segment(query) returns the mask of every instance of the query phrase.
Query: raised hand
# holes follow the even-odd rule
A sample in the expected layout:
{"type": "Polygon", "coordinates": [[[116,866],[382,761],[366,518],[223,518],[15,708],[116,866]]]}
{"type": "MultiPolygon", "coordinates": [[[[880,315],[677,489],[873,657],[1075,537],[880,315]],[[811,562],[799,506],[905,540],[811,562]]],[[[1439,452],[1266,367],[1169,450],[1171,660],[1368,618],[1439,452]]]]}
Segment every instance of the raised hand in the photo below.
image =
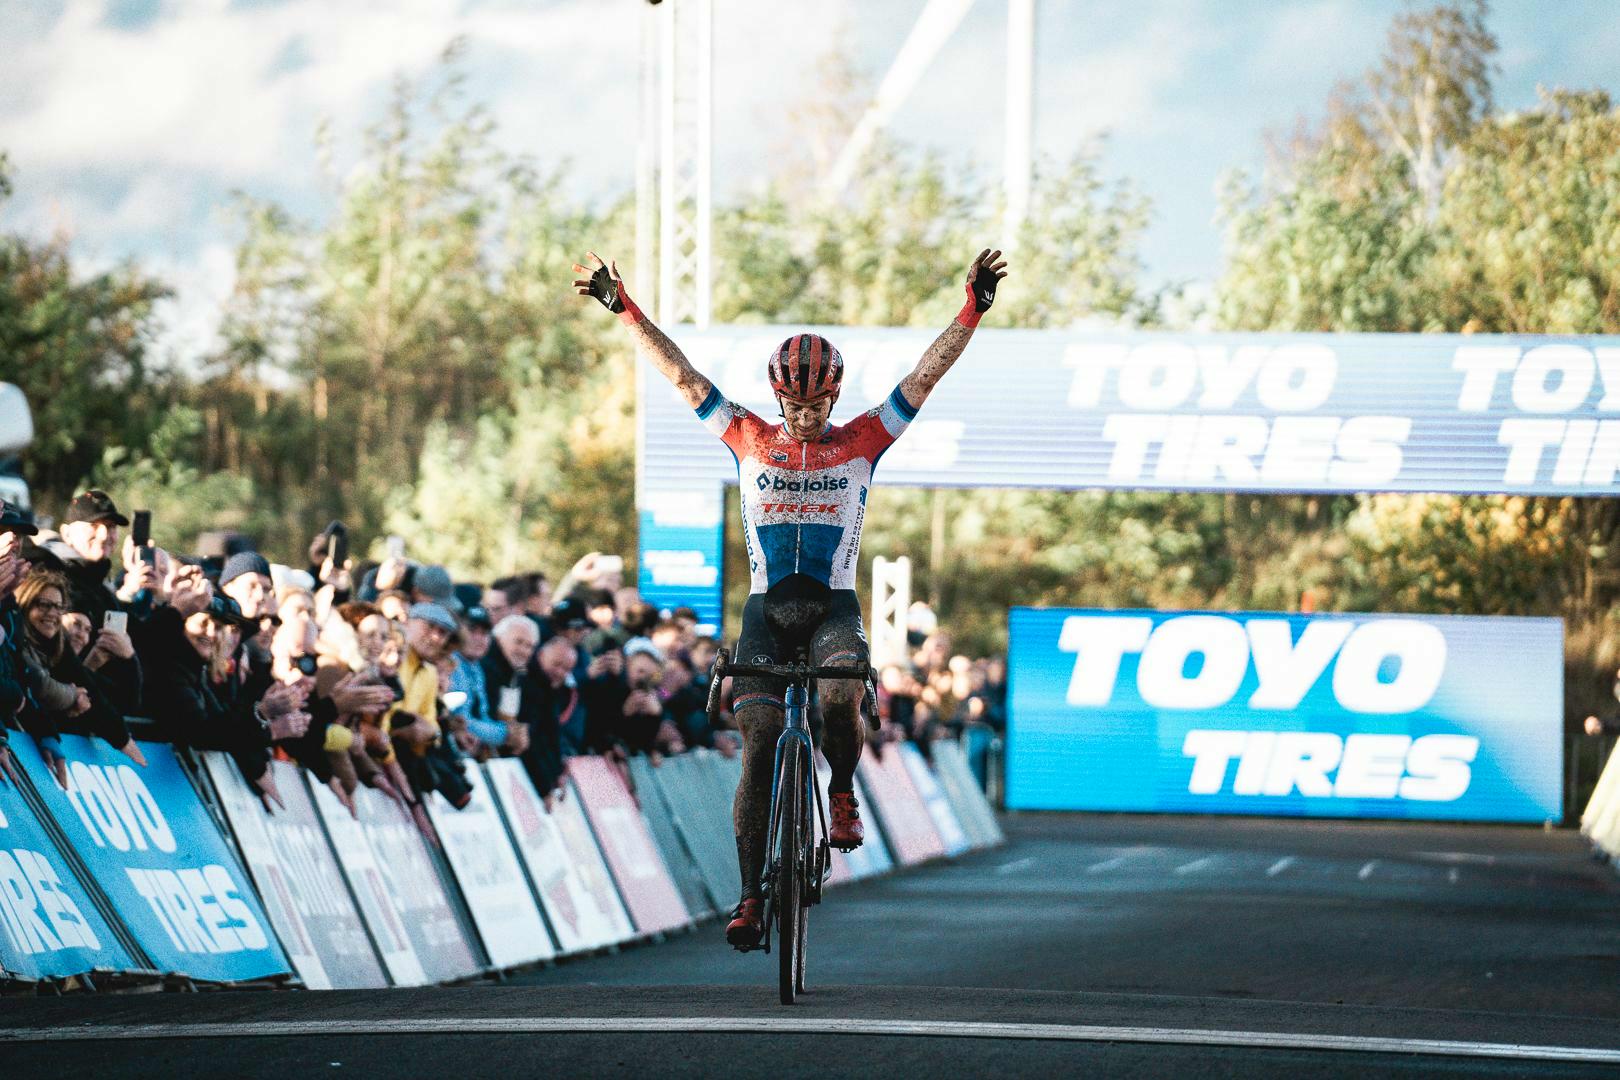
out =
{"type": "Polygon", "coordinates": [[[1001,279],[1007,276],[1007,263],[1000,250],[984,249],[973,261],[968,270],[965,287],[977,313],[982,313],[990,309],[994,301],[997,287],[1001,279]]]}
{"type": "Polygon", "coordinates": [[[611,312],[619,314],[625,311],[627,296],[624,291],[622,278],[615,261],[605,262],[595,252],[587,252],[587,259],[594,264],[594,269],[576,263],[572,267],[577,276],[573,283],[576,293],[583,296],[590,296],[596,299],[611,312]]]}

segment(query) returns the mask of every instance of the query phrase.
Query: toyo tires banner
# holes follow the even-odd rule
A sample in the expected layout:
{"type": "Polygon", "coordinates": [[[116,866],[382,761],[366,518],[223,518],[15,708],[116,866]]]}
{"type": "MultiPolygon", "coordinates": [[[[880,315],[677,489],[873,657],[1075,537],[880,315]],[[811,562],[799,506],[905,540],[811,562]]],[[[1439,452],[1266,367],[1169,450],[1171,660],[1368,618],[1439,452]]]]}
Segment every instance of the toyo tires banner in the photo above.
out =
{"type": "Polygon", "coordinates": [[[1561,818],[1563,624],[1555,619],[1375,615],[1116,611],[1014,608],[1010,616],[1010,707],[1007,770],[1007,808],[1195,812],[1539,822],[1561,818]]]}

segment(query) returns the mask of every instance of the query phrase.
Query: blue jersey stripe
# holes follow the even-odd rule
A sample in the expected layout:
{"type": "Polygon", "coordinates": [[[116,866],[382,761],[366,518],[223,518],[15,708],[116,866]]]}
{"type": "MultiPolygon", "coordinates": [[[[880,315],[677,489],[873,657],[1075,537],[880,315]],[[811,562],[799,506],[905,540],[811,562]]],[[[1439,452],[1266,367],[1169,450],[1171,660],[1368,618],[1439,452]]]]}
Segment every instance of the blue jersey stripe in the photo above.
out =
{"type": "Polygon", "coordinates": [[[898,385],[890,395],[889,401],[896,411],[908,424],[916,418],[918,410],[909,404],[898,385]]]}
{"type": "Polygon", "coordinates": [[[703,401],[695,410],[698,418],[702,421],[706,421],[723,398],[717,388],[711,384],[711,389],[703,401]]]}

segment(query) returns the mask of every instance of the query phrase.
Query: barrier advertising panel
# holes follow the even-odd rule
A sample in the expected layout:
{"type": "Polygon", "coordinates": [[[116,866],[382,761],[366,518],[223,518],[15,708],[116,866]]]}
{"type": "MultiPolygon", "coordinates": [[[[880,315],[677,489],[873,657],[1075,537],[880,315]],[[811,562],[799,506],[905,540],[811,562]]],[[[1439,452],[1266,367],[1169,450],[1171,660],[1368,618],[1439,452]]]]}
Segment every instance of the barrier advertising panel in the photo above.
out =
{"type": "Polygon", "coordinates": [[[425,984],[428,980],[405,928],[404,916],[384,882],[383,873],[362,825],[331,789],[305,772],[315,810],[328,836],[340,870],[391,983],[397,986],[417,986],[425,984]]]}
{"type": "Polygon", "coordinates": [[[326,972],[311,930],[304,920],[298,890],[270,841],[266,815],[258,793],[247,785],[229,754],[211,750],[200,755],[248,872],[257,887],[269,919],[298,977],[311,989],[330,989],[332,984],[326,972]]]}
{"type": "Polygon", "coordinates": [[[607,760],[600,757],[576,757],[569,760],[568,771],[575,784],[591,826],[638,932],[645,935],[689,925],[691,918],[650,835],[648,828],[623,781],[607,760]]]}
{"type": "MultiPolygon", "coordinates": [[[[505,758],[485,763],[488,786],[495,794],[519,854],[541,900],[563,954],[585,951],[621,941],[632,933],[629,921],[608,879],[599,854],[582,819],[578,826],[589,849],[582,860],[573,857],[558,818],[563,816],[562,806],[550,811],[536,792],[528,775],[518,759],[505,758]],[[609,897],[594,895],[586,880],[593,867],[609,897]]],[[[577,798],[569,802],[573,813],[578,814],[577,798]]]]}
{"type": "Polygon", "coordinates": [[[556,951],[535,900],[481,771],[474,766],[464,770],[472,795],[466,806],[458,811],[436,791],[427,798],[429,814],[493,966],[505,968],[555,957],[556,951]]]}
{"type": "MultiPolygon", "coordinates": [[[[875,812],[857,774],[852,785],[862,817],[864,829],[864,840],[861,846],[849,852],[831,849],[831,864],[827,881],[828,885],[836,885],[892,870],[893,864],[884,845],[882,833],[874,816],[875,812]]],[[[825,759],[818,754],[817,759],[818,778],[824,798],[829,789],[831,770],[825,759]]]]}
{"type": "Polygon", "coordinates": [[[480,967],[447,895],[445,882],[434,865],[424,836],[407,810],[393,798],[365,786],[354,792],[359,823],[383,876],[384,885],[402,917],[407,936],[429,982],[451,981],[476,973],[480,967]]]}
{"type": "Polygon", "coordinates": [[[298,766],[280,760],[269,763],[283,805],[268,811],[228,756],[217,752],[207,756],[209,774],[221,796],[231,827],[240,837],[259,831],[264,839],[241,843],[244,856],[262,843],[268,847],[268,858],[258,853],[247,863],[262,896],[285,883],[319,962],[326,987],[304,980],[313,988],[375,988],[387,985],[386,976],[342,875],[298,766]],[[261,881],[261,871],[275,876],[261,881]]]}
{"type": "Polygon", "coordinates": [[[167,744],[140,743],[149,764],[141,768],[102,741],[64,735],[63,748],[69,763],[69,787],[63,791],[28,738],[13,739],[12,745],[44,805],[140,947],[161,970],[210,981],[249,980],[290,973],[282,951],[268,932],[266,918],[248,880],[167,744]]]}
{"type": "MultiPolygon", "coordinates": [[[[136,966],[98,910],[85,885],[70,866],[24,796],[21,787],[0,771],[0,973],[31,980],[81,974],[97,970],[128,970],[136,966]]],[[[15,736],[11,743],[33,742],[26,736],[15,736]]]]}
{"type": "Polygon", "coordinates": [[[944,855],[944,846],[928,811],[911,780],[895,746],[886,746],[880,756],[869,744],[864,751],[858,770],[864,789],[871,795],[876,819],[896,860],[906,866],[944,855]]]}
{"type": "Polygon", "coordinates": [[[551,817],[562,841],[569,864],[578,877],[588,899],[586,910],[591,911],[590,920],[611,927],[608,943],[618,943],[635,936],[636,930],[625,903],[614,882],[611,870],[586,818],[582,799],[573,780],[565,779],[551,809],[551,817]]]}
{"type": "Polygon", "coordinates": [[[945,792],[974,848],[994,846],[1002,842],[1003,837],[993,811],[973,775],[960,745],[952,740],[939,740],[931,746],[931,754],[935,777],[945,792]]]}
{"type": "Polygon", "coordinates": [[[908,742],[900,745],[898,749],[903,763],[936,828],[947,855],[957,855],[970,847],[967,835],[958,819],[955,811],[928,764],[914,744],[908,742]]]}
{"type": "Polygon", "coordinates": [[[628,765],[635,800],[642,817],[689,914],[700,918],[717,911],[719,904],[712,897],[701,866],[697,862],[691,840],[694,830],[688,822],[684,829],[677,825],[678,804],[692,801],[697,794],[684,787],[674,805],[665,798],[663,784],[673,782],[666,773],[674,759],[664,762],[656,771],[644,754],[629,758],[628,765]]]}
{"type": "Polygon", "coordinates": [[[1561,817],[1563,643],[1561,622],[1549,619],[1385,615],[1094,611],[1018,608],[1011,611],[1011,693],[1006,805],[1015,809],[1089,809],[1542,822],[1561,817]]]}

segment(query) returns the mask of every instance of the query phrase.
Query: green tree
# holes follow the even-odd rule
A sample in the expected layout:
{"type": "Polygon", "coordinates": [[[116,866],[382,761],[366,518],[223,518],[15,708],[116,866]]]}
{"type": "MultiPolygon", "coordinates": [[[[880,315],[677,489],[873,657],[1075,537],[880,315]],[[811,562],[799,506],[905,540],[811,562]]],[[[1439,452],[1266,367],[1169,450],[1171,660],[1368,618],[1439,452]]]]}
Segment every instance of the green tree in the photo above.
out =
{"type": "MultiPolygon", "coordinates": [[[[1545,333],[1613,333],[1620,324],[1620,210],[1620,114],[1602,92],[1545,91],[1537,107],[1518,114],[1494,111],[1490,84],[1496,42],[1485,27],[1486,6],[1475,3],[1441,5],[1397,18],[1383,59],[1361,83],[1336,93],[1321,129],[1292,139],[1264,187],[1239,177],[1226,203],[1229,258],[1216,309],[1223,326],[1235,329],[1545,333]]],[[[1283,543],[1260,539],[1254,596],[1275,595],[1284,581],[1312,587],[1324,605],[1348,609],[1563,615],[1568,628],[1567,710],[1571,720],[1610,708],[1617,627],[1608,614],[1620,593],[1620,514],[1613,500],[1442,496],[1367,496],[1330,501],[1318,526],[1302,519],[1277,532],[1283,543]]],[[[1299,501],[1279,499],[1261,519],[1286,518],[1299,501]]]]}

